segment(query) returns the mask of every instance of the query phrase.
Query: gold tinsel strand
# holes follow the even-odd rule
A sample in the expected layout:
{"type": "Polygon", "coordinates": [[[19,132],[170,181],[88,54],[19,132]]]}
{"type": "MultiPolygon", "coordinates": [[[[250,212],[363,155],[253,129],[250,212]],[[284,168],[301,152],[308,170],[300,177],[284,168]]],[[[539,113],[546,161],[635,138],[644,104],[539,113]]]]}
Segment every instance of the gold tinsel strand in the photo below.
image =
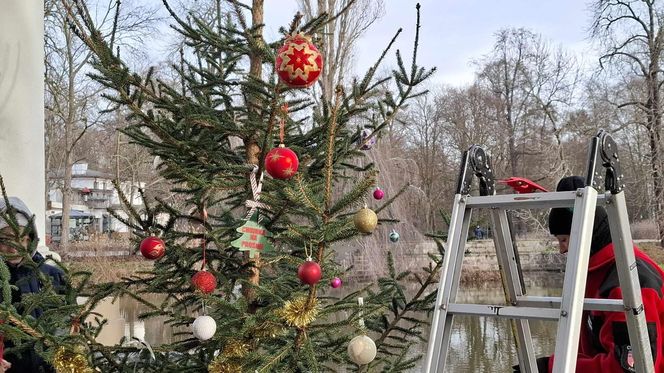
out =
{"type": "Polygon", "coordinates": [[[94,371],[89,365],[87,358],[84,354],[65,347],[59,347],[55,353],[53,359],[53,365],[57,373],[93,373],[94,371]]]}
{"type": "Polygon", "coordinates": [[[237,340],[230,340],[224,347],[222,351],[222,355],[226,357],[244,357],[248,352],[248,344],[242,342],[237,340]]]}
{"type": "Polygon", "coordinates": [[[213,360],[208,366],[208,373],[242,373],[242,369],[241,365],[233,363],[226,362],[220,355],[213,360]]]}
{"type": "Polygon", "coordinates": [[[319,306],[318,301],[315,297],[310,304],[307,301],[307,297],[303,296],[290,301],[285,302],[283,308],[277,311],[278,316],[282,317],[286,321],[288,325],[303,328],[307,326],[315,320],[319,311],[319,306]]]}
{"type": "Polygon", "coordinates": [[[277,324],[273,322],[267,321],[262,323],[255,326],[252,330],[252,335],[258,338],[275,338],[276,336],[284,333],[285,329],[282,324],[277,324]]]}

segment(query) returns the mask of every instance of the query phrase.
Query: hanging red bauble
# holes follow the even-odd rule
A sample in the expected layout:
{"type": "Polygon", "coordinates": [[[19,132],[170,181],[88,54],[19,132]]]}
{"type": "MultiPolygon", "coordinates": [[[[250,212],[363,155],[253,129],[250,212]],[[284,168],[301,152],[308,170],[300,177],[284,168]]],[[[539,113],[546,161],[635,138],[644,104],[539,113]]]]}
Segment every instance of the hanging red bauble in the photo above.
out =
{"type": "Polygon", "coordinates": [[[210,294],[215,290],[217,283],[215,276],[211,273],[205,270],[201,270],[192,276],[191,281],[194,287],[198,290],[205,294],[210,294]]]}
{"type": "Polygon", "coordinates": [[[299,266],[298,271],[298,278],[304,283],[309,285],[313,285],[320,281],[322,275],[322,271],[320,265],[312,260],[313,259],[309,258],[303,264],[299,266]]]}
{"type": "Polygon", "coordinates": [[[164,241],[157,237],[153,236],[149,236],[141,241],[140,246],[140,251],[142,255],[146,258],[151,260],[155,260],[161,258],[165,253],[165,245],[164,241]]]}
{"type": "Polygon", "coordinates": [[[278,50],[275,62],[275,69],[282,82],[292,88],[305,88],[314,84],[322,72],[323,66],[323,59],[320,53],[309,37],[301,33],[297,33],[288,37],[285,41],[283,46],[278,50]]]}
{"type": "Polygon", "coordinates": [[[299,164],[298,158],[295,152],[281,144],[280,146],[269,151],[265,158],[265,169],[269,175],[270,175],[274,178],[283,180],[291,178],[298,170],[299,164]]]}

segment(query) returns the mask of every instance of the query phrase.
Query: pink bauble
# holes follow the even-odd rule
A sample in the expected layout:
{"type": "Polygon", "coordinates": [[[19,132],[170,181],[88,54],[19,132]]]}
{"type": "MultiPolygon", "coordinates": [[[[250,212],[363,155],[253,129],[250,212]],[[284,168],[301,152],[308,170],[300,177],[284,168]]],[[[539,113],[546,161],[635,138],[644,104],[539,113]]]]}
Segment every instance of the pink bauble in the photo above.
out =
{"type": "Polygon", "coordinates": [[[336,277],[331,280],[330,284],[332,288],[337,288],[341,287],[342,283],[342,281],[340,278],[336,277]]]}
{"type": "Polygon", "coordinates": [[[381,200],[384,196],[384,192],[379,188],[378,187],[374,190],[373,195],[373,197],[377,200],[381,200]]]}

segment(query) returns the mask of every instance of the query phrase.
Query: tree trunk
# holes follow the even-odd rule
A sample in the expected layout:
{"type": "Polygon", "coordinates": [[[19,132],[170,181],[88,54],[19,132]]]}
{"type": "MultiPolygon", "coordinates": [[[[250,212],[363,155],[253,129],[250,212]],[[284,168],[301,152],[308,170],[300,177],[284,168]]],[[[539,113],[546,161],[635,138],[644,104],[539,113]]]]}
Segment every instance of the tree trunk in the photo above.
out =
{"type": "MultiPolygon", "coordinates": [[[[662,209],[662,198],[664,194],[664,181],[662,179],[660,153],[661,141],[661,118],[658,86],[659,82],[656,76],[652,76],[658,72],[654,72],[648,77],[649,95],[650,97],[647,103],[648,107],[648,121],[647,125],[649,137],[649,143],[651,152],[650,163],[653,182],[655,216],[657,221],[660,246],[664,247],[664,212],[662,209]]],[[[657,63],[655,66],[651,66],[651,71],[658,69],[657,63]]]]}
{"type": "MultiPolygon", "coordinates": [[[[253,135],[251,138],[245,140],[246,148],[246,152],[245,156],[248,163],[258,165],[261,151],[256,139],[253,135]]],[[[262,73],[262,58],[259,50],[255,50],[250,53],[250,70],[249,74],[257,79],[261,79],[262,73]]],[[[260,272],[259,268],[260,262],[260,255],[256,252],[253,259],[249,259],[249,252],[245,253],[245,262],[255,262],[248,279],[251,284],[258,285],[260,281],[260,272]]],[[[252,26],[263,25],[264,6],[263,8],[264,0],[253,0],[252,11],[252,26]]],[[[245,286],[241,291],[250,304],[255,297],[255,292],[253,288],[249,286],[245,286]]],[[[249,106],[249,110],[255,112],[255,118],[259,117],[260,105],[255,98],[250,98],[249,106]]],[[[253,37],[262,45],[262,27],[256,27],[253,37]]],[[[254,309],[250,305],[250,310],[254,309]]]]}
{"type": "Polygon", "coordinates": [[[64,124],[65,128],[65,150],[64,171],[62,189],[61,239],[60,244],[60,248],[66,251],[69,243],[69,225],[71,198],[71,188],[74,144],[73,134],[76,118],[75,65],[73,51],[72,36],[70,28],[63,28],[67,49],[66,48],[68,76],[67,87],[67,116],[64,124]]]}
{"type": "Polygon", "coordinates": [[[60,249],[64,251],[67,249],[69,242],[69,222],[71,206],[71,181],[72,177],[71,152],[67,151],[65,155],[65,165],[62,188],[62,204],[61,227],[61,232],[60,249]]]}

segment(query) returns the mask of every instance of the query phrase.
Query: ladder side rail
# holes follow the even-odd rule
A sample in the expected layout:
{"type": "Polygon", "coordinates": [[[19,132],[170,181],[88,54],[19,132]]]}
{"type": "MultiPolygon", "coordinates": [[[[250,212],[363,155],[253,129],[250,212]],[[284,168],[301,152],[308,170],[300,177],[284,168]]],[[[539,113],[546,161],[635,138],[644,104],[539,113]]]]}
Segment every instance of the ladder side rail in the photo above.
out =
{"type": "Polygon", "coordinates": [[[447,351],[441,349],[443,338],[443,328],[445,324],[447,316],[447,305],[449,302],[454,277],[453,275],[458,261],[457,257],[463,257],[463,252],[459,248],[460,245],[464,244],[468,233],[467,226],[465,236],[462,232],[464,224],[465,214],[469,223],[471,211],[466,209],[465,204],[465,196],[456,193],[454,200],[452,213],[450,217],[450,223],[437,293],[436,301],[434,307],[426,358],[424,364],[427,373],[433,373],[442,372],[444,368],[447,351]]]}
{"type": "Polygon", "coordinates": [[[645,316],[636,262],[626,206],[624,191],[610,196],[605,206],[608,214],[620,286],[622,293],[630,341],[635,362],[634,367],[638,373],[654,373],[654,366],[645,316]]]}
{"type": "Polygon", "coordinates": [[[567,259],[561,303],[560,318],[557,331],[554,358],[553,373],[566,373],[575,372],[584,301],[591,242],[594,220],[594,215],[597,199],[597,192],[594,188],[588,186],[577,190],[577,197],[575,201],[567,259]]]}
{"type": "Polygon", "coordinates": [[[461,238],[458,247],[458,252],[455,259],[456,260],[453,271],[450,275],[452,279],[450,283],[449,296],[446,303],[440,305],[445,311],[444,327],[442,337],[442,342],[440,346],[439,361],[438,360],[439,368],[438,372],[444,372],[447,355],[450,350],[452,330],[454,315],[449,312],[449,306],[455,302],[460,285],[461,272],[467,238],[470,226],[471,214],[471,209],[466,208],[467,212],[464,217],[461,230],[461,238]]]}
{"type": "MultiPolygon", "coordinates": [[[[518,254],[516,250],[512,239],[511,228],[506,210],[502,209],[492,209],[490,213],[497,259],[505,292],[506,302],[513,307],[517,304],[517,297],[525,295],[525,290],[522,276],[517,259],[518,254]]],[[[526,373],[536,373],[538,372],[529,321],[526,319],[512,319],[510,322],[515,340],[519,363],[522,371],[526,373]]]]}

